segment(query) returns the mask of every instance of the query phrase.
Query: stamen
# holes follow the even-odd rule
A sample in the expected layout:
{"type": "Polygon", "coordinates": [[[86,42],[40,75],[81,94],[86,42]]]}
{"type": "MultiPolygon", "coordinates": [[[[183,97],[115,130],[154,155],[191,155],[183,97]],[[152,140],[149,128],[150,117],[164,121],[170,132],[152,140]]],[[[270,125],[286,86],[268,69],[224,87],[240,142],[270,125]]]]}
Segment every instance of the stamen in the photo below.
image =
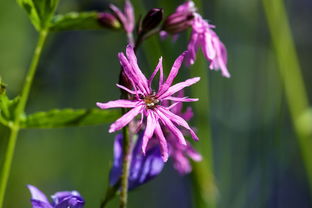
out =
{"type": "Polygon", "coordinates": [[[149,109],[153,109],[158,105],[160,101],[156,98],[155,93],[154,93],[150,95],[149,95],[145,97],[144,96],[144,101],[146,105],[147,108],[149,109]]]}

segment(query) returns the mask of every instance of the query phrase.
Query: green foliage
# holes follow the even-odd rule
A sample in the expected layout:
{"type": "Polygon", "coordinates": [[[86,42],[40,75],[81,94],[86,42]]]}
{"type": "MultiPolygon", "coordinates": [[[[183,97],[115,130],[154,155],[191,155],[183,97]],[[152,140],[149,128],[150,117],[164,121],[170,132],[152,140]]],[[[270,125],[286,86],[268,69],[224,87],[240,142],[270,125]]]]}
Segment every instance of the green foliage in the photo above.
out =
{"type": "Polygon", "coordinates": [[[6,85],[1,82],[1,78],[0,80],[0,123],[1,123],[6,126],[9,126],[10,121],[13,121],[14,119],[14,112],[19,100],[19,97],[17,97],[11,100],[8,97],[6,93],[6,85]]]}
{"type": "Polygon", "coordinates": [[[65,14],[55,15],[52,19],[49,26],[50,30],[54,31],[71,30],[98,29],[103,29],[103,27],[99,24],[98,19],[98,13],[96,12],[72,12],[65,14]]]}
{"type": "Polygon", "coordinates": [[[46,112],[40,112],[32,114],[27,116],[22,119],[20,124],[21,128],[53,128],[66,127],[81,126],[96,125],[113,122],[115,120],[120,116],[120,110],[111,110],[89,109],[66,109],[58,110],[60,109],[56,109],[46,112]]]}
{"type": "Polygon", "coordinates": [[[47,28],[49,22],[54,14],[56,7],[58,3],[58,0],[17,0],[17,1],[21,7],[23,7],[26,11],[32,23],[38,31],[47,28]]]}

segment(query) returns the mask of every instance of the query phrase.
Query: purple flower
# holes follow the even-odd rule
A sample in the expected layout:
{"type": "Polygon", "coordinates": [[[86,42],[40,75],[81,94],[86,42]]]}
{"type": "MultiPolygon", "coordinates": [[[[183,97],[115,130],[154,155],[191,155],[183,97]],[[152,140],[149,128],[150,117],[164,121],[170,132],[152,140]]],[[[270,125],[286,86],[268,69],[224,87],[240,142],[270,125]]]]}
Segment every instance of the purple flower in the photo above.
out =
{"type": "Polygon", "coordinates": [[[170,111],[171,106],[167,107],[162,105],[162,101],[169,100],[175,104],[181,102],[189,102],[199,100],[185,97],[181,98],[172,96],[172,95],[186,87],[192,85],[201,79],[198,77],[192,78],[182,82],[172,85],[186,54],[185,52],[176,59],[168,77],[165,81],[163,75],[162,58],[159,59],[159,62],[150,78],[148,79],[144,76],[137,63],[137,59],[134,53],[132,46],[128,45],[126,51],[127,58],[123,53],[119,53],[119,59],[125,75],[130,81],[132,84],[132,89],[126,88],[125,86],[117,85],[120,88],[128,92],[133,97],[129,100],[123,100],[123,99],[112,101],[105,103],[97,103],[97,106],[102,109],[117,108],[132,108],[130,110],[110,126],[109,132],[111,133],[120,130],[140,114],[142,123],[144,118],[146,118],[146,128],[142,140],[142,150],[145,155],[146,151],[146,147],[150,139],[154,134],[157,138],[161,148],[162,157],[165,162],[168,158],[168,151],[167,142],[161,128],[161,124],[175,135],[177,141],[183,145],[187,144],[183,135],[179,128],[176,126],[181,126],[188,130],[193,138],[193,139],[198,140],[197,136],[184,119],[170,111]],[[154,78],[158,71],[160,71],[159,85],[157,92],[153,91],[151,86],[154,78]]]}
{"type": "Polygon", "coordinates": [[[135,25],[135,21],[134,10],[132,5],[130,1],[131,0],[127,0],[125,1],[124,12],[122,12],[119,8],[112,4],[110,6],[111,10],[115,13],[116,16],[122,24],[124,29],[127,33],[132,33],[133,30],[135,25]]]}
{"type": "MultiPolygon", "coordinates": [[[[131,158],[130,168],[128,182],[129,180],[129,190],[133,189],[149,181],[158,175],[162,171],[164,164],[163,159],[162,161],[160,150],[158,146],[154,146],[150,148],[148,148],[145,155],[142,152],[141,148],[142,144],[143,135],[144,134],[140,133],[132,151],[131,158]]],[[[122,147],[123,139],[122,134],[118,134],[115,139],[114,146],[114,161],[113,166],[110,172],[110,184],[113,186],[117,184],[120,178],[122,171],[122,147]]]]}
{"type": "Polygon", "coordinates": [[[77,191],[72,191],[70,192],[66,191],[62,192],[58,192],[51,196],[52,200],[53,198],[53,203],[50,203],[45,194],[40,191],[39,189],[34,186],[30,185],[27,186],[30,191],[32,196],[31,200],[32,206],[34,208],[83,208],[84,204],[84,200],[77,191]]]}
{"type": "Polygon", "coordinates": [[[194,13],[195,17],[193,21],[191,38],[188,45],[188,51],[190,52],[187,57],[186,60],[188,64],[194,64],[196,58],[196,54],[199,48],[201,48],[203,52],[206,59],[210,61],[210,69],[215,70],[221,70],[223,76],[228,77],[229,79],[230,75],[227,68],[227,53],[226,49],[224,45],[220,40],[216,33],[211,29],[216,26],[211,25],[198,14],[194,13]]]}

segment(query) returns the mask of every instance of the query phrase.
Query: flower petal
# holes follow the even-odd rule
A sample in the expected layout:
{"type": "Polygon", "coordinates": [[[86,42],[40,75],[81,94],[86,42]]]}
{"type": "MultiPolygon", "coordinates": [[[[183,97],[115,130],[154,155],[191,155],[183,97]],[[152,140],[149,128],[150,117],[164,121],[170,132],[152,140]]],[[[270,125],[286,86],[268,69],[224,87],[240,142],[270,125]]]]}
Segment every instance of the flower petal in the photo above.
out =
{"type": "Polygon", "coordinates": [[[163,98],[165,100],[169,100],[177,102],[194,102],[199,100],[198,98],[194,98],[182,97],[174,97],[171,96],[163,98]]]}
{"type": "Polygon", "coordinates": [[[128,45],[126,49],[126,51],[127,57],[129,62],[132,67],[133,72],[139,82],[143,87],[145,91],[142,92],[150,93],[150,89],[148,87],[148,82],[145,76],[140,69],[138,65],[136,56],[134,52],[133,46],[129,45],[128,45]]]}
{"type": "Polygon", "coordinates": [[[53,208],[51,204],[37,200],[31,199],[32,207],[33,208],[53,208]]]}
{"type": "Polygon", "coordinates": [[[143,94],[139,91],[130,90],[129,88],[128,88],[122,85],[116,84],[117,87],[124,90],[125,91],[129,93],[134,95],[141,94],[143,94]]]}
{"type": "MultiPolygon", "coordinates": [[[[141,79],[134,70],[132,64],[131,65],[128,59],[127,59],[123,53],[119,53],[118,55],[120,63],[124,71],[124,72],[131,82],[134,88],[138,88],[142,93],[147,93],[146,89],[141,79]]],[[[128,47],[132,47],[130,46],[128,45],[128,47]]]]}
{"type": "Polygon", "coordinates": [[[110,126],[109,133],[111,133],[119,130],[125,126],[132,120],[134,119],[134,117],[138,115],[141,111],[143,107],[144,106],[140,105],[132,109],[117,120],[110,126]]]}
{"type": "Polygon", "coordinates": [[[47,198],[44,193],[39,190],[39,189],[32,185],[27,185],[27,187],[31,193],[32,199],[33,200],[39,201],[42,202],[49,204],[50,204],[47,198]]]}
{"type": "Polygon", "coordinates": [[[79,196],[69,195],[57,204],[56,204],[55,208],[83,208],[84,204],[84,200],[83,198],[79,196]]]}
{"type": "Polygon", "coordinates": [[[200,80],[200,77],[194,77],[196,78],[191,78],[186,80],[186,81],[178,83],[172,86],[168,89],[163,94],[158,97],[160,99],[164,99],[166,97],[170,96],[186,87],[187,87],[196,83],[200,80]]]}
{"type": "Polygon", "coordinates": [[[166,128],[167,128],[176,136],[178,140],[182,145],[186,145],[186,142],[184,137],[180,130],[171,122],[169,118],[160,111],[159,108],[156,108],[156,112],[159,117],[159,118],[162,122],[166,128]]]}
{"type": "Polygon", "coordinates": [[[183,62],[184,58],[187,53],[187,51],[186,51],[182,53],[175,61],[168,76],[166,81],[160,87],[159,91],[157,95],[160,96],[165,92],[166,92],[171,85],[172,85],[173,81],[177,74],[183,62]]]}
{"type": "Polygon", "coordinates": [[[168,151],[168,147],[167,142],[165,138],[162,130],[159,123],[157,122],[155,130],[155,132],[158,138],[161,149],[161,153],[163,161],[166,162],[168,159],[168,155],[169,155],[168,151]]]}
{"type": "Polygon", "coordinates": [[[98,102],[96,104],[99,108],[103,109],[116,108],[132,108],[138,105],[140,103],[136,101],[125,100],[119,99],[121,100],[110,101],[106,103],[102,103],[98,102]]]}
{"type": "Polygon", "coordinates": [[[190,131],[191,135],[194,140],[198,141],[199,139],[195,133],[184,119],[177,115],[162,107],[159,107],[158,110],[160,111],[167,117],[172,121],[177,124],[185,128],[190,131]]]}
{"type": "Polygon", "coordinates": [[[122,24],[124,28],[125,28],[125,27],[127,24],[127,19],[120,9],[114,5],[112,4],[109,5],[110,8],[114,13],[120,21],[122,24]]]}
{"type": "MultiPolygon", "coordinates": [[[[142,144],[143,133],[140,133],[132,151],[130,168],[128,180],[129,180],[129,191],[147,182],[155,177],[160,174],[163,168],[164,164],[163,160],[162,160],[159,148],[156,146],[148,149],[145,155],[143,155],[141,150],[142,144]]],[[[114,144],[114,163],[112,168],[110,172],[110,182],[111,186],[116,185],[120,178],[122,171],[122,147],[123,139],[122,134],[118,134],[116,138],[114,144]]]]}
{"type": "Polygon", "coordinates": [[[127,20],[127,24],[125,25],[125,29],[127,33],[131,33],[133,31],[135,23],[134,10],[132,5],[130,1],[131,0],[126,0],[125,3],[124,12],[126,16],[127,20]]]}
{"type": "Polygon", "coordinates": [[[80,197],[80,196],[79,192],[75,191],[60,191],[62,192],[57,192],[53,195],[51,196],[52,200],[53,198],[54,204],[58,204],[65,200],[69,197],[73,197],[71,196],[78,197],[76,196],[80,197]]]}
{"type": "Polygon", "coordinates": [[[154,114],[153,116],[153,112],[148,110],[147,113],[148,113],[147,118],[147,122],[145,131],[143,136],[142,145],[142,151],[144,155],[146,152],[146,147],[150,138],[152,137],[156,126],[156,123],[159,123],[156,120],[154,114]]]}
{"type": "MultiPolygon", "coordinates": [[[[162,57],[160,57],[159,61],[154,71],[148,81],[148,85],[150,89],[151,88],[152,82],[155,76],[159,70],[160,68],[161,72],[161,76],[162,76],[163,68],[162,61],[162,57]]],[[[161,85],[162,81],[162,79],[164,78],[160,77],[159,83],[159,87],[161,85]]]]}
{"type": "Polygon", "coordinates": [[[114,141],[114,158],[113,165],[110,171],[109,178],[110,185],[113,186],[117,184],[119,180],[122,173],[122,157],[123,153],[122,153],[123,135],[121,134],[117,134],[114,141]]]}

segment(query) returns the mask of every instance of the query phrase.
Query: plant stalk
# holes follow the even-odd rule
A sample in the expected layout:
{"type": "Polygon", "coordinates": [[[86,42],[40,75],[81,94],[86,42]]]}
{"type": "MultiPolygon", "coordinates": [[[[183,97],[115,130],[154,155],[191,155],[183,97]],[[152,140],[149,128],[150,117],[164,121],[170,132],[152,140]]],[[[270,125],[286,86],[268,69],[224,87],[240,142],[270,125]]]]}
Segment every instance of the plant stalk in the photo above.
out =
{"type": "Polygon", "coordinates": [[[308,135],[301,126],[300,119],[307,111],[309,106],[308,98],[301,71],[297,53],[296,54],[295,44],[293,40],[291,29],[289,23],[284,1],[282,0],[262,0],[264,10],[272,40],[272,44],[276,55],[280,76],[283,83],[286,97],[295,132],[301,152],[310,186],[310,191],[312,191],[312,154],[311,149],[312,143],[311,136],[308,135]]]}
{"type": "Polygon", "coordinates": [[[128,126],[127,126],[123,128],[123,154],[122,171],[121,180],[120,199],[120,208],[125,208],[127,207],[128,191],[128,181],[129,173],[131,158],[131,151],[130,153],[131,142],[128,130],[128,126]]]}
{"type": "Polygon", "coordinates": [[[42,30],[39,34],[39,38],[33,56],[23,87],[20,99],[14,114],[14,120],[10,127],[11,130],[9,138],[8,145],[5,156],[3,167],[1,174],[0,183],[0,208],[3,208],[4,200],[9,177],[15,150],[16,143],[20,128],[19,123],[20,125],[20,120],[24,113],[27,102],[32,84],[36,71],[42,52],[42,51],[48,32],[47,30],[42,30]]]}

